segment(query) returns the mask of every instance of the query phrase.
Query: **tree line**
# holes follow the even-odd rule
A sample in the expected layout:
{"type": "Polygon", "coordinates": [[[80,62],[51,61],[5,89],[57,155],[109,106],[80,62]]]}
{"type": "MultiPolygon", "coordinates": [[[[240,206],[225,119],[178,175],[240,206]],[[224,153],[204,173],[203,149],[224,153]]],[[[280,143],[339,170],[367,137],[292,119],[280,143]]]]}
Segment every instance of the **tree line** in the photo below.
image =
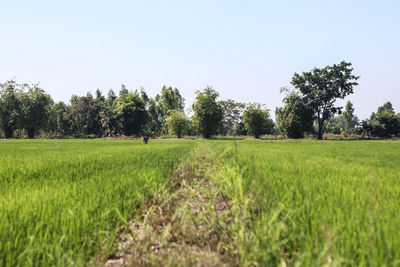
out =
{"type": "Polygon", "coordinates": [[[0,136],[7,138],[24,136],[31,138],[38,136],[60,138],[64,137],[85,138],[123,136],[158,136],[170,134],[180,137],[187,135],[209,138],[216,135],[251,135],[257,138],[265,134],[281,135],[290,138],[302,138],[306,135],[311,134],[322,140],[324,133],[343,134],[354,134],[384,138],[398,137],[400,133],[400,113],[396,114],[390,102],[385,103],[372,113],[369,119],[361,121],[355,116],[353,104],[348,100],[344,109],[335,105],[336,99],[343,99],[352,93],[359,77],[354,75],[352,65],[344,61],[336,64],[293,75],[290,87],[281,88],[281,92],[285,94],[282,106],[275,109],[275,123],[271,118],[269,109],[258,103],[243,103],[232,100],[219,100],[219,93],[210,86],[196,92],[195,101],[186,113],[184,99],[177,88],[163,86],[160,93],[150,98],[144,90],[129,90],[123,84],[117,95],[111,88],[105,96],[98,88],[94,95],[90,92],[83,96],[73,95],[68,103],[54,101],[38,84],[22,84],[12,79],[0,84],[0,136]]]}

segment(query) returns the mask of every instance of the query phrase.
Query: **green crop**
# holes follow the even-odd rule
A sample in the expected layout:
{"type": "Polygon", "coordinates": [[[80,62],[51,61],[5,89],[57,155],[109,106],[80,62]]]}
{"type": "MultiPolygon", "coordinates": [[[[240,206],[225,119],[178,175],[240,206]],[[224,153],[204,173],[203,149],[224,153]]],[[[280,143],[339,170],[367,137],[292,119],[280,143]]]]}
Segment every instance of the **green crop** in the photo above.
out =
{"type": "Polygon", "coordinates": [[[139,141],[95,140],[16,140],[12,141],[0,141],[0,266],[32,265],[37,266],[57,265],[82,265],[90,260],[100,250],[107,255],[110,251],[118,230],[158,189],[166,184],[167,180],[182,157],[190,151],[194,143],[185,141],[181,142],[172,141],[164,142],[153,141],[146,145],[139,141]]]}
{"type": "Polygon", "coordinates": [[[392,266],[400,264],[400,143],[395,141],[302,141],[239,141],[229,146],[226,153],[229,157],[215,175],[216,180],[225,194],[234,199],[235,221],[231,228],[242,265],[250,265],[254,263],[273,266],[281,264],[308,266],[332,265],[349,266],[392,266]]]}
{"type": "Polygon", "coordinates": [[[205,141],[151,141],[147,146],[140,141],[96,140],[1,140],[0,145],[0,266],[97,265],[114,253],[119,234],[128,231],[128,220],[141,217],[154,196],[163,194],[161,199],[170,199],[165,194],[172,194],[168,183],[184,158],[203,159],[202,155],[207,154],[207,164],[197,162],[188,166],[199,169],[193,173],[197,175],[205,174],[215,187],[202,190],[227,201],[232,209],[223,214],[231,217],[217,219],[221,214],[205,210],[201,214],[215,214],[212,218],[197,218],[214,225],[208,229],[217,229],[216,233],[224,237],[224,258],[243,266],[257,265],[264,266],[290,265],[307,266],[395,266],[400,264],[400,141],[333,141],[291,140],[259,141],[248,140],[230,141],[215,140],[205,141]]]}

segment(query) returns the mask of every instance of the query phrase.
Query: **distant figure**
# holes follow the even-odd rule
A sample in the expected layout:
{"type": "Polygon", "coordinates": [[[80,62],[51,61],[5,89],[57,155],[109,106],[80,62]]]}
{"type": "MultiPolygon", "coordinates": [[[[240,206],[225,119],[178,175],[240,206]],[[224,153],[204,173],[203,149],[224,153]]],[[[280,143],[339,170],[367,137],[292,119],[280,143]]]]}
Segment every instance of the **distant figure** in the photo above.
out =
{"type": "Polygon", "coordinates": [[[147,136],[142,138],[144,139],[143,140],[145,144],[147,144],[149,139],[149,137],[147,136]]]}

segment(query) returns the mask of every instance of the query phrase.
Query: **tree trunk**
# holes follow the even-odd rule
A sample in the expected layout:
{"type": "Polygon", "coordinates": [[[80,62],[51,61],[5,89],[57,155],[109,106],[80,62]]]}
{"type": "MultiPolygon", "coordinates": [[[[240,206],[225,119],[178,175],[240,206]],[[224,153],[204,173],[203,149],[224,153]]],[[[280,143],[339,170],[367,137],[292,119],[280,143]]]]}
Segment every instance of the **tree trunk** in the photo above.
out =
{"type": "Polygon", "coordinates": [[[319,138],[317,139],[322,140],[323,134],[319,128],[318,137],[319,138]]]}
{"type": "Polygon", "coordinates": [[[322,140],[323,134],[323,126],[322,119],[318,119],[318,139],[321,140],[322,140]]]}

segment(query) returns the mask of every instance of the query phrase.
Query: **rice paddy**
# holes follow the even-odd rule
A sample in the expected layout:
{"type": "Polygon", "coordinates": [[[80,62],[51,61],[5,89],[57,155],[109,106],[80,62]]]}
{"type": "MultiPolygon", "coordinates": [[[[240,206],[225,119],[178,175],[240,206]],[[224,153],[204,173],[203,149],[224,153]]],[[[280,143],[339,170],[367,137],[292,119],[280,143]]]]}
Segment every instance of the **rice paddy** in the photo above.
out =
{"type": "MultiPolygon", "coordinates": [[[[188,158],[199,159],[203,154],[209,158],[206,165],[197,160],[196,169],[203,169],[200,174],[208,179],[213,186],[210,190],[228,203],[230,208],[225,215],[230,218],[207,220],[220,238],[214,251],[224,254],[224,264],[246,266],[258,265],[279,266],[318,266],[322,265],[359,266],[394,266],[400,264],[400,152],[400,143],[396,141],[341,141],[279,140],[275,141],[179,140],[150,141],[146,146],[142,141],[122,140],[0,140],[0,266],[69,266],[100,265],[116,253],[116,245],[122,229],[129,229],[129,222],[145,213],[149,202],[156,203],[153,197],[171,193],[171,180],[178,169],[188,158]]],[[[174,262],[164,262],[170,266],[174,262]]],[[[205,204],[203,209],[211,208],[205,204]]]]}

